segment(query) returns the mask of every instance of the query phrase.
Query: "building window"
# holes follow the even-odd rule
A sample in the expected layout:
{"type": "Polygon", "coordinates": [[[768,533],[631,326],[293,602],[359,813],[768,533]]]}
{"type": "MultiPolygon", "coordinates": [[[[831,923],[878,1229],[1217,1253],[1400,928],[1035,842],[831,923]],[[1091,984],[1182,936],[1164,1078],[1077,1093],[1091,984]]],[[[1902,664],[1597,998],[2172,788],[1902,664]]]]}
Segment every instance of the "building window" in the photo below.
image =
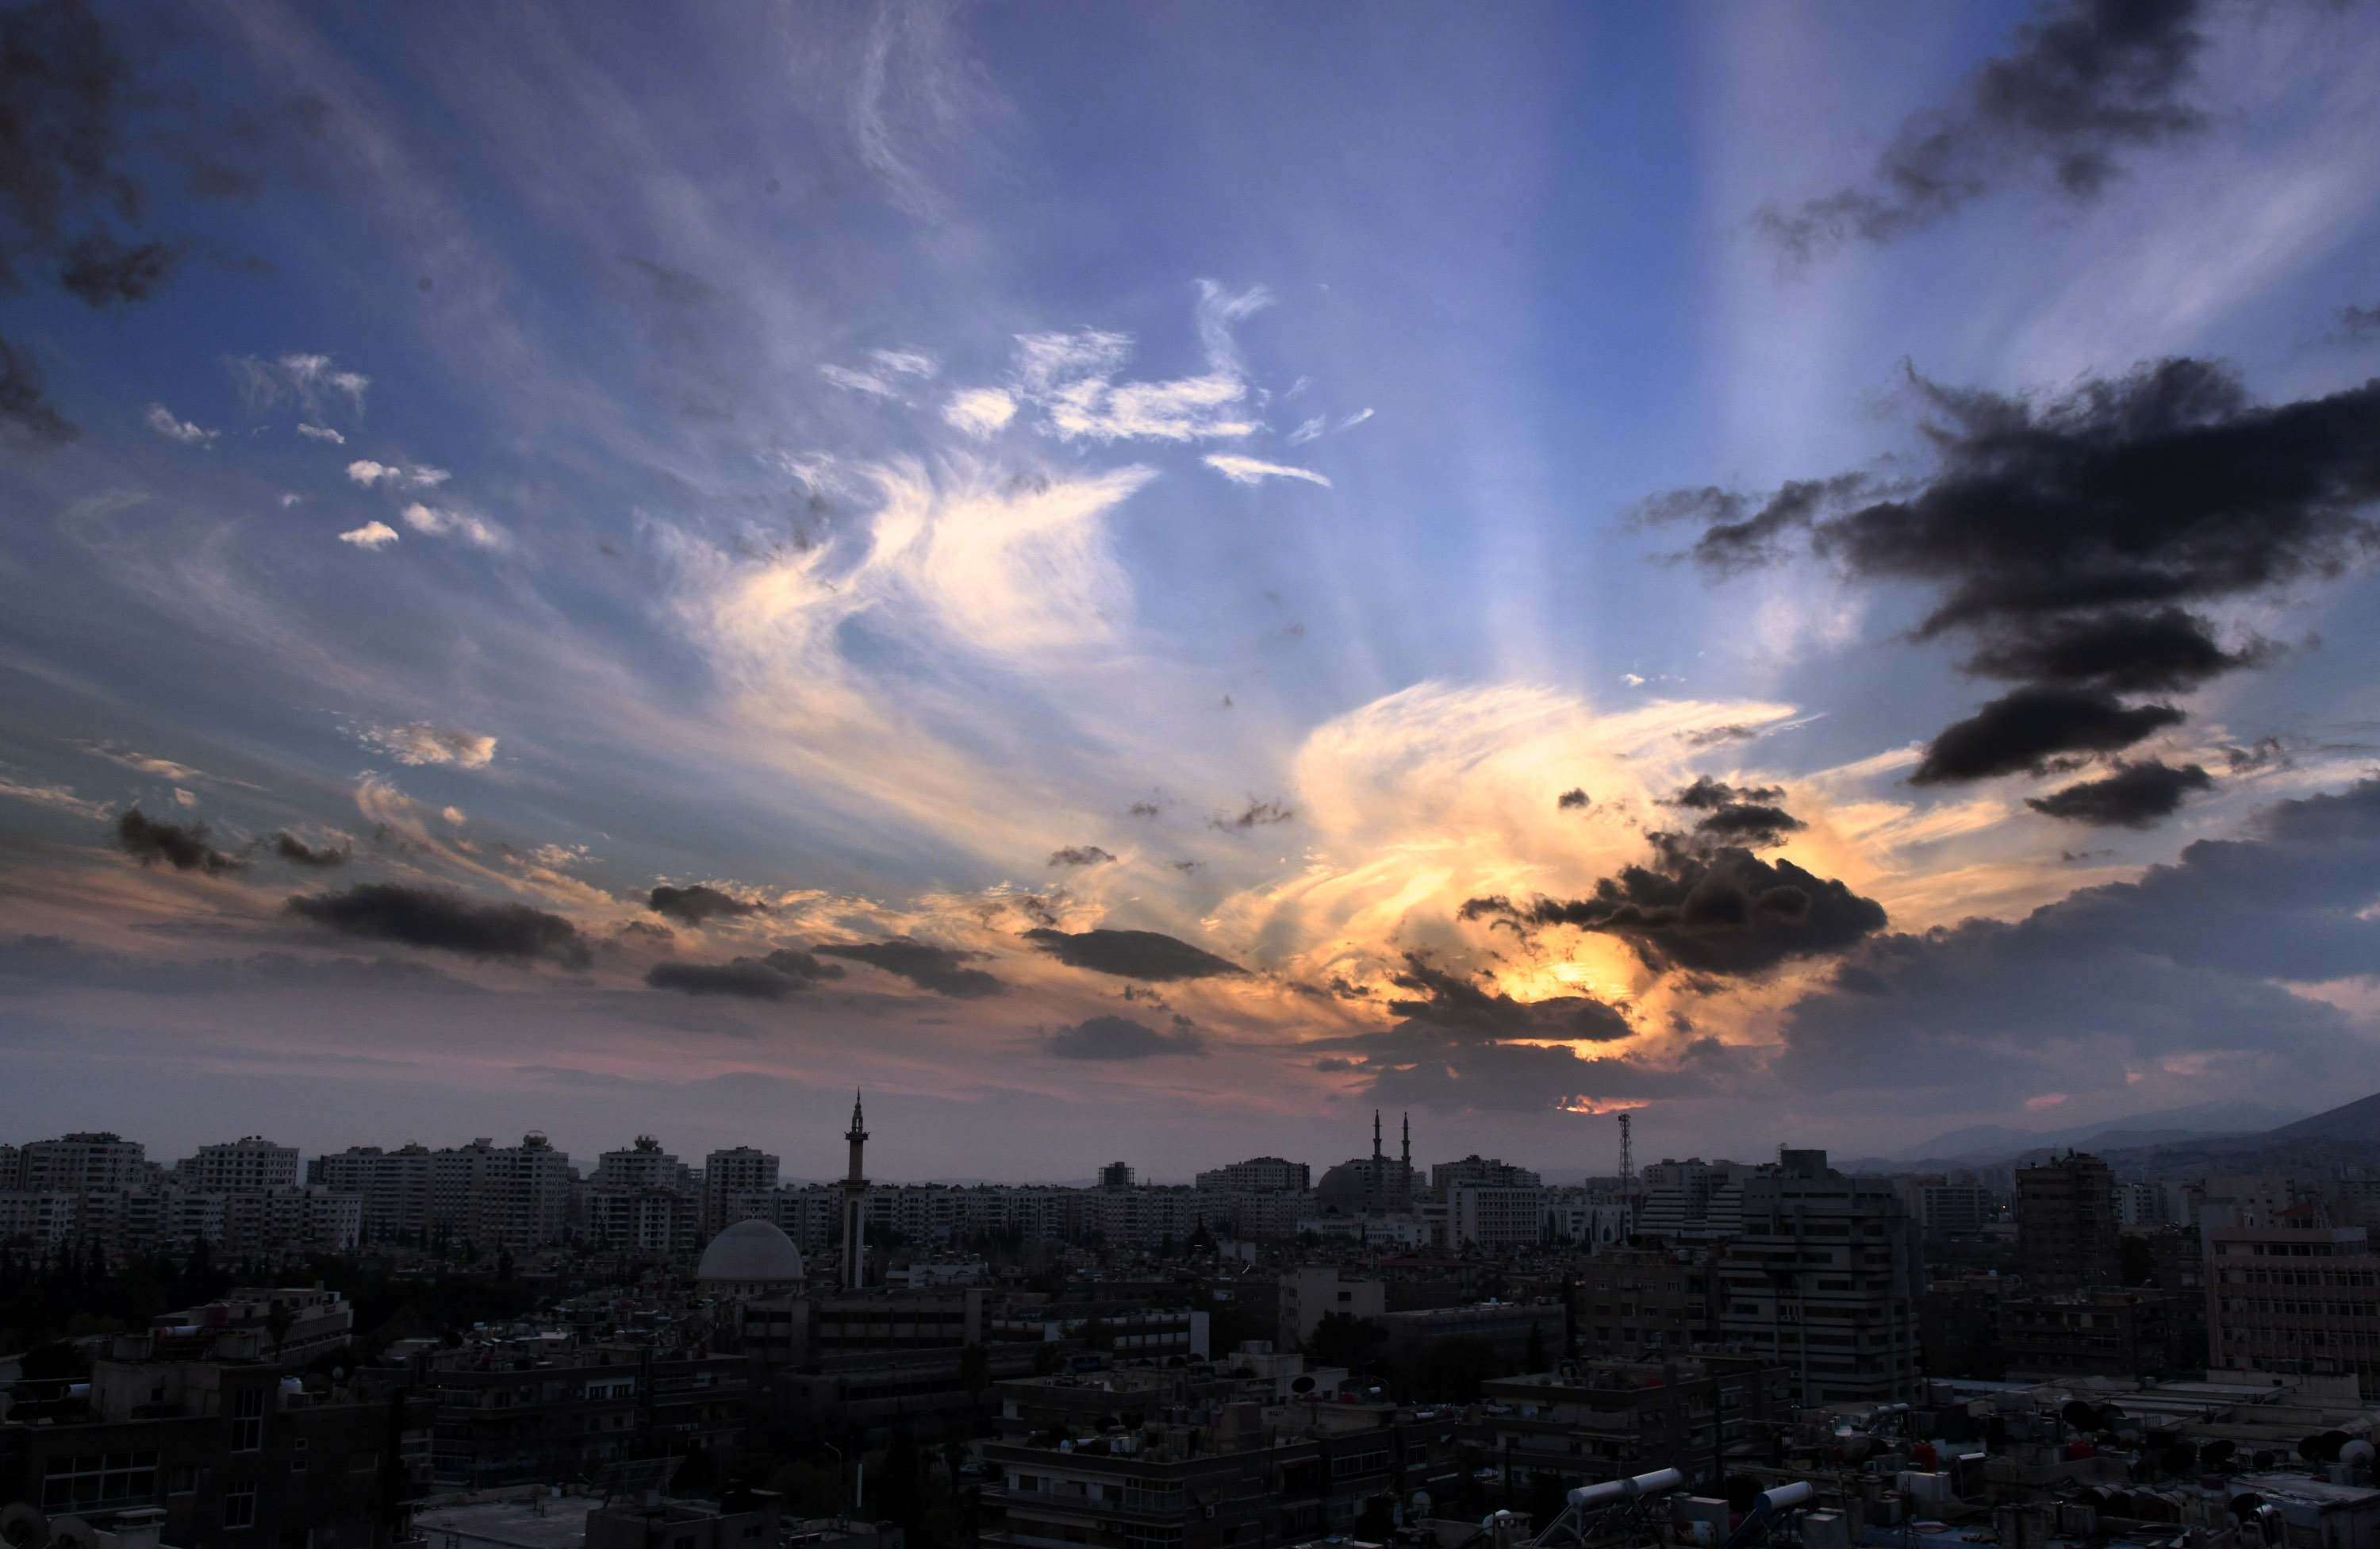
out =
{"type": "Polygon", "coordinates": [[[261,1388],[249,1388],[234,1394],[230,1449],[235,1452],[258,1450],[261,1446],[264,1392],[261,1388]]]}
{"type": "Polygon", "coordinates": [[[46,1511],[105,1505],[130,1505],[148,1501],[155,1495],[157,1454],[153,1450],[53,1458],[48,1460],[42,1489],[42,1507],[46,1511]]]}
{"type": "Polygon", "coordinates": [[[233,1482],[226,1486],[223,1508],[223,1525],[226,1530],[251,1528],[256,1519],[257,1487],[253,1481],[233,1482]]]}

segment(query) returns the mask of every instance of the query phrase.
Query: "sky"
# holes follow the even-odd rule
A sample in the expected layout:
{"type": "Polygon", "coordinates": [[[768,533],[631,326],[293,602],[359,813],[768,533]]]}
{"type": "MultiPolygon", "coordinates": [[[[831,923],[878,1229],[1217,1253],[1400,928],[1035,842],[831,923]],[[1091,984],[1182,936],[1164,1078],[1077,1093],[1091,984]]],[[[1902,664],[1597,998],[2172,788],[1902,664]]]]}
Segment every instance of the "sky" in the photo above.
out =
{"type": "Polygon", "coordinates": [[[112,1128],[167,1156],[251,1132],[312,1151],[544,1132],[581,1160],[650,1132],[680,1154],[760,1144],[795,1177],[833,1177],[851,1091],[864,1088],[880,1177],[1075,1179],[1119,1157],[1157,1180],[1264,1153],[1328,1165],[1410,1114],[1419,1163],[1485,1153],[1568,1177],[1613,1170],[1624,1111],[1640,1157],[1890,1153],[1976,1123],[2036,1131],[2224,1105],[2293,1117],[2380,1088],[2380,11],[2344,0],[1883,5],[373,6],[24,0],[0,25],[0,1139],[112,1128]]]}

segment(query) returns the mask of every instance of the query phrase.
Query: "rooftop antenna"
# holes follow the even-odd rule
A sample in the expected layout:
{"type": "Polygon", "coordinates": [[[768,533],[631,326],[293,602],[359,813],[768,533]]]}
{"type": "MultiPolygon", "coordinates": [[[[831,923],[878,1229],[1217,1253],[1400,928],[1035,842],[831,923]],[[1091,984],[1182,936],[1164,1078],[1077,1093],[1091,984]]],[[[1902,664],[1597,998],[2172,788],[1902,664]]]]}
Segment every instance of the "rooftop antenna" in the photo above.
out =
{"type": "Polygon", "coordinates": [[[1620,1175],[1622,1194],[1633,1192],[1635,1176],[1633,1164],[1632,1116],[1628,1111],[1622,1111],[1617,1116],[1620,1128],[1620,1175]]]}

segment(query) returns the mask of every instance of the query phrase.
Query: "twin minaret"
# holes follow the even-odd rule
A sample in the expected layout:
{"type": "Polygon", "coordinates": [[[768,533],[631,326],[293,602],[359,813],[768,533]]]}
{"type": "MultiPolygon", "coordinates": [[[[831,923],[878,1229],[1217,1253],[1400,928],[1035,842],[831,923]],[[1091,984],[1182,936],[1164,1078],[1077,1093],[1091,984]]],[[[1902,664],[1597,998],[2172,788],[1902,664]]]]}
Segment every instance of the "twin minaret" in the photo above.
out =
{"type": "Polygon", "coordinates": [[[849,1149],[848,1171],[843,1185],[843,1262],[844,1288],[856,1291],[864,1284],[864,1215],[868,1181],[864,1175],[863,1152],[869,1134],[865,1130],[860,1094],[856,1088],[854,1109],[850,1128],[846,1134],[849,1149]]]}

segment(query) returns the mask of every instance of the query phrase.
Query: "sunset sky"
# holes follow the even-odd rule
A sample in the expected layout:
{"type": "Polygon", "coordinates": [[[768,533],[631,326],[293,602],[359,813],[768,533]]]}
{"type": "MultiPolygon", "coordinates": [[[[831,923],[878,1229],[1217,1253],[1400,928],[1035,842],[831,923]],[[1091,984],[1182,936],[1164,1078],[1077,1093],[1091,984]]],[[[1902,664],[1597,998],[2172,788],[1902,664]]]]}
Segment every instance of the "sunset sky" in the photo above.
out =
{"type": "Polygon", "coordinates": [[[1613,1167],[1622,1108],[1644,1156],[1887,1153],[1972,1123],[2043,1130],[2225,1102],[2307,1114],[2380,1088],[2380,14],[2368,3],[1264,5],[129,6],[35,0],[0,13],[0,1140],[117,1128],[165,1156],[249,1132],[315,1150],[546,1131],[581,1160],[649,1131],[682,1155],[747,1142],[831,1177],[852,1088],[864,1085],[880,1177],[1080,1178],[1116,1157],[1161,1180],[1262,1152],[1326,1165],[1366,1149],[1372,1108],[1411,1112],[1419,1162],[1482,1152],[1572,1177],[1613,1167]]]}

